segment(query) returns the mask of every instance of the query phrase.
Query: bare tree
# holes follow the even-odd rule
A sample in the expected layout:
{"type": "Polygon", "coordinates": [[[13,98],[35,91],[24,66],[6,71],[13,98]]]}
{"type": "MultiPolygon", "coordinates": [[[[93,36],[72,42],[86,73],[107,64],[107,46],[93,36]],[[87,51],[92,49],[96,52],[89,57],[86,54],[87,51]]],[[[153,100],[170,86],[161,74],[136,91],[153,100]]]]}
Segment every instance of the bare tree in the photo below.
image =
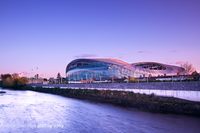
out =
{"type": "Polygon", "coordinates": [[[182,63],[181,66],[182,67],[185,69],[185,74],[187,75],[192,74],[195,70],[194,66],[190,63],[186,62],[184,63],[182,63]]]}

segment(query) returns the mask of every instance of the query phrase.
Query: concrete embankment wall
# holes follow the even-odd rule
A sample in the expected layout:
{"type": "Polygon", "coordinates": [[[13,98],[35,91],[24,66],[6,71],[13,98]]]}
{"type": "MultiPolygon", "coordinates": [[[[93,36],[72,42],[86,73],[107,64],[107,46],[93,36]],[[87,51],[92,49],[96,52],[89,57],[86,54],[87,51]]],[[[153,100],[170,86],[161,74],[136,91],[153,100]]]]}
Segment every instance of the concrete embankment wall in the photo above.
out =
{"type": "MultiPolygon", "coordinates": [[[[61,87],[65,87],[74,88],[72,87],[81,88],[105,88],[110,89],[108,88],[121,89],[142,89],[159,90],[187,90],[196,91],[200,91],[200,81],[191,81],[189,82],[154,82],[132,83],[100,83],[76,84],[59,84],[45,85],[48,86],[61,87]]],[[[34,85],[37,86],[46,86],[44,85],[34,85]]]]}

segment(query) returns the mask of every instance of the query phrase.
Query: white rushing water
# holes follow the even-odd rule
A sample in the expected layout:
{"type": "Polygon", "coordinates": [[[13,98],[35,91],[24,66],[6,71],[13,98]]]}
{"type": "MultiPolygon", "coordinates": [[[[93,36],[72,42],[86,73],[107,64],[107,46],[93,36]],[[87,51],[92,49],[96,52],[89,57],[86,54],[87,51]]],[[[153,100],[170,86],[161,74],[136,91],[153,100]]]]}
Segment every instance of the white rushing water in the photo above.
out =
{"type": "MultiPolygon", "coordinates": [[[[180,90],[162,90],[146,89],[124,89],[108,88],[87,88],[88,89],[106,90],[110,90],[125,91],[137,93],[151,95],[149,94],[154,94],[160,96],[174,97],[188,100],[195,101],[200,101],[200,91],[196,91],[180,90]]],[[[72,87],[59,87],[62,89],[69,89],[67,88],[76,89],[86,89],[86,88],[72,87]]],[[[48,86],[44,86],[47,88],[48,88],[48,86]]],[[[53,86],[50,87],[53,88],[53,86]]]]}
{"type": "Polygon", "coordinates": [[[151,95],[149,94],[154,94],[160,96],[174,97],[188,100],[195,101],[200,101],[200,91],[193,91],[177,90],[152,90],[136,89],[132,89],[128,91],[132,91],[136,93],[146,94],[151,95]]]}

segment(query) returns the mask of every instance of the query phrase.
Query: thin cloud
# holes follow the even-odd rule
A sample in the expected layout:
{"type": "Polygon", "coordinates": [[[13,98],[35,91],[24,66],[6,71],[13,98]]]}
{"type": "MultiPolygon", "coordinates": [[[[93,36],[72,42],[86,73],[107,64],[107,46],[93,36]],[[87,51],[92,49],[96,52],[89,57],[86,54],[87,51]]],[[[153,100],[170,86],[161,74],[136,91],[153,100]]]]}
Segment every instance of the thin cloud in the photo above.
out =
{"type": "Polygon", "coordinates": [[[76,58],[91,58],[98,57],[98,55],[94,54],[82,54],[74,56],[76,58]]]}
{"type": "Polygon", "coordinates": [[[176,61],[175,64],[180,65],[184,64],[185,63],[187,62],[185,61],[176,61]]]}
{"type": "Polygon", "coordinates": [[[173,53],[177,53],[177,50],[171,50],[168,52],[173,53]]]}
{"type": "Polygon", "coordinates": [[[139,54],[152,53],[150,51],[146,51],[140,50],[136,52],[139,54]]]}

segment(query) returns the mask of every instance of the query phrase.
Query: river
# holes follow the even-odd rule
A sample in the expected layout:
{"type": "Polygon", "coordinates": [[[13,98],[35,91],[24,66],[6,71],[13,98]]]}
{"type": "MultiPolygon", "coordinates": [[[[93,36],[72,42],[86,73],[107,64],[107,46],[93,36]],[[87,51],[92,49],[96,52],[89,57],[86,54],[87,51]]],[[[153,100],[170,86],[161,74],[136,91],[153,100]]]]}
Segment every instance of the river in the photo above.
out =
{"type": "Polygon", "coordinates": [[[18,91],[4,90],[7,92],[4,94],[0,94],[0,133],[9,133],[7,132],[15,133],[19,132],[44,133],[58,133],[66,132],[75,133],[79,132],[84,133],[148,133],[199,133],[200,129],[200,118],[191,117],[182,115],[160,114],[145,112],[130,108],[124,108],[107,104],[98,103],[85,100],[80,100],[49,94],[40,93],[31,91],[18,91]]]}

